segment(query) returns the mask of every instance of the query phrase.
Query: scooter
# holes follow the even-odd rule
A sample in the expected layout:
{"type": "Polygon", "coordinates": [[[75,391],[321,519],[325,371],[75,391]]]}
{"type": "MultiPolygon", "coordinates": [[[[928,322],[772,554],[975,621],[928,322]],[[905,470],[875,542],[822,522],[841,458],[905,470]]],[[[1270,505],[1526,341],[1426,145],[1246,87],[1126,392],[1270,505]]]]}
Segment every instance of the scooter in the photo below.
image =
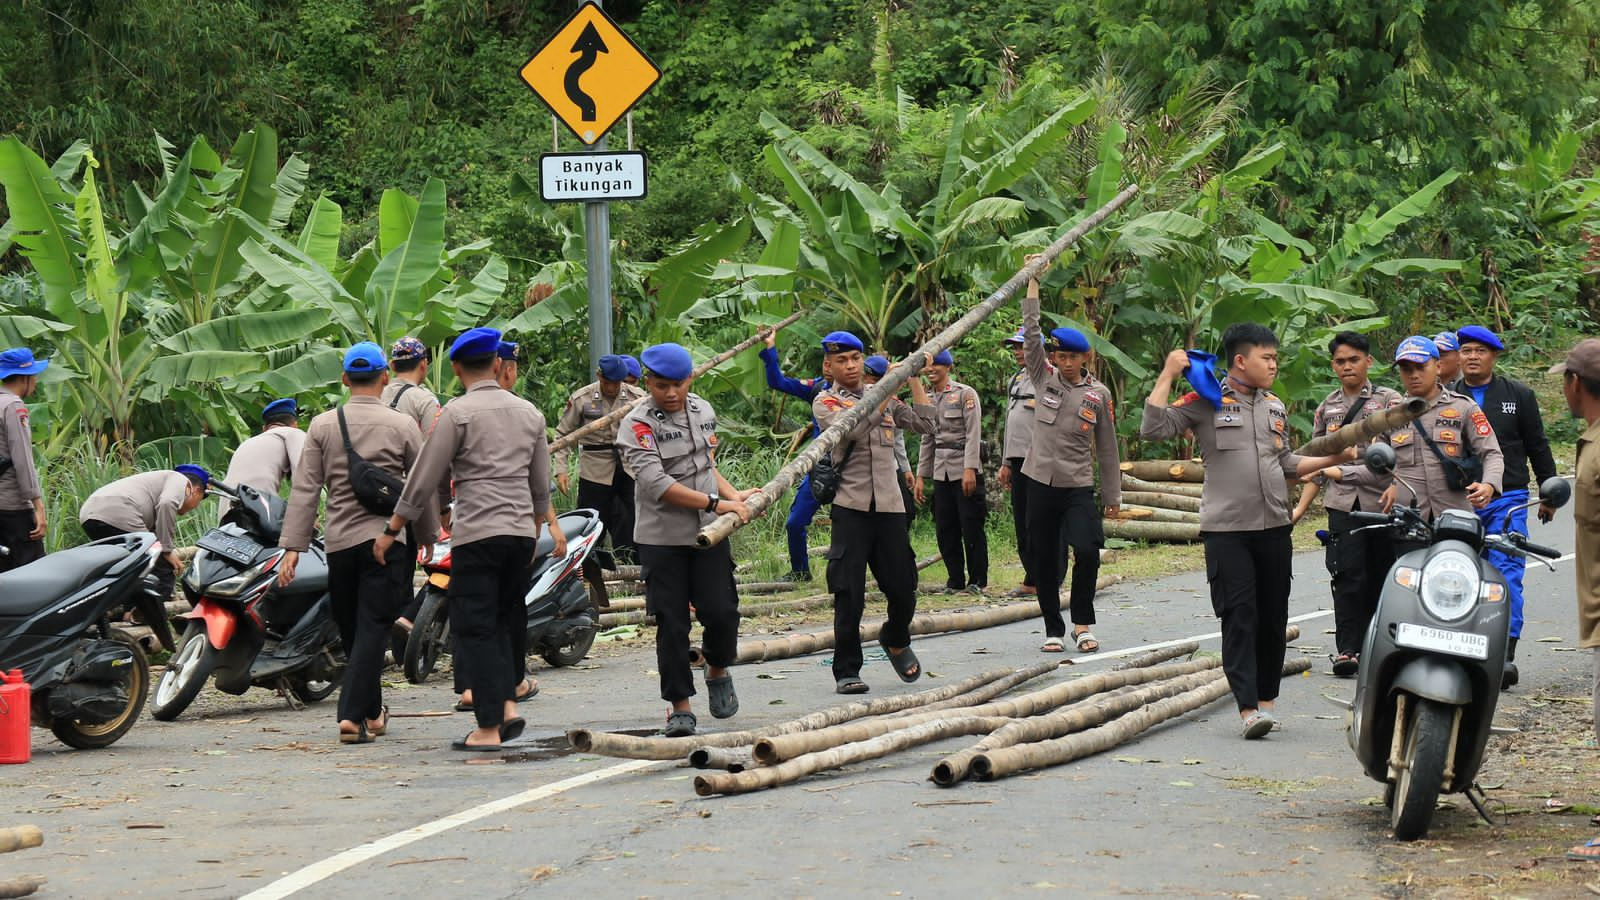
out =
{"type": "Polygon", "coordinates": [[[301,554],[292,583],[283,588],[276,587],[277,570],[286,552],[277,546],[287,505],[279,496],[264,494],[249,486],[213,481],[209,491],[234,501],[223,521],[197,541],[197,552],[182,580],[183,593],[193,605],[183,637],[156,688],[151,714],[159,720],[170,721],[183,712],[214,673],[218,689],[238,696],[253,686],[276,688],[293,704],[322,701],[337,688],[345,663],[329,595],[326,553],[320,539],[313,539],[308,551],[301,554]]]}
{"type": "MultiPolygon", "coordinates": [[[[530,586],[526,595],[528,649],[556,667],[571,666],[582,660],[591,648],[598,629],[598,609],[609,605],[597,549],[604,530],[597,510],[579,509],[557,518],[568,543],[565,556],[553,557],[554,541],[548,534],[541,535],[536,546],[530,586]]],[[[410,683],[423,683],[432,672],[440,656],[449,651],[448,594],[451,565],[450,543],[447,536],[435,545],[432,560],[422,565],[428,579],[418,594],[412,628],[404,650],[403,668],[410,683]]]]}
{"type": "MultiPolygon", "coordinates": [[[[1484,556],[1491,549],[1517,556],[1541,558],[1550,568],[1561,551],[1535,544],[1516,532],[1488,536],[1475,513],[1447,509],[1431,525],[1418,510],[1415,488],[1396,476],[1412,495],[1412,506],[1395,505],[1388,514],[1356,512],[1350,518],[1368,528],[1388,528],[1398,540],[1426,544],[1399,557],[1389,572],[1363,646],[1354,700],[1347,707],[1347,739],[1368,776],[1385,785],[1384,798],[1396,839],[1410,841],[1426,835],[1440,793],[1463,793],[1485,819],[1480,789],[1474,793],[1501,688],[1509,630],[1508,589],[1500,573],[1484,556]]],[[[1527,504],[1560,507],[1571,498],[1571,484],[1553,477],[1540,485],[1540,497],[1527,504]]],[[[1395,453],[1387,444],[1373,443],[1366,451],[1365,462],[1371,470],[1387,475],[1394,470],[1395,453]]]]}
{"type": "Polygon", "coordinates": [[[32,725],[48,729],[65,744],[80,749],[104,748],[116,742],[135,724],[145,704],[150,682],[149,662],[140,644],[111,627],[113,616],[125,608],[138,609],[164,648],[173,649],[173,637],[166,620],[163,600],[145,581],[163,549],[152,533],[140,532],[113,537],[49,555],[0,575],[0,671],[19,667],[32,688],[30,715],[32,725]]]}

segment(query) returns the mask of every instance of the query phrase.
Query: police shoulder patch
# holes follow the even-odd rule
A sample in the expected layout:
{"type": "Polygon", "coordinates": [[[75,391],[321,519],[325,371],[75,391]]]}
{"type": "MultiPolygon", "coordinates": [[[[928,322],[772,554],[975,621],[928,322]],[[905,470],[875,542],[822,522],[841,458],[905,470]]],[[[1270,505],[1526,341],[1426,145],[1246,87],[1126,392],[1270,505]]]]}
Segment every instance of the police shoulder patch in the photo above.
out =
{"type": "Polygon", "coordinates": [[[1172,405],[1176,407],[1186,406],[1198,399],[1200,395],[1196,392],[1190,392],[1172,403],[1172,405]]]}
{"type": "Polygon", "coordinates": [[[647,423],[637,422],[633,426],[633,430],[636,440],[640,447],[647,450],[651,450],[655,449],[655,437],[652,429],[647,423]]]}
{"type": "Polygon", "coordinates": [[[1487,437],[1492,433],[1492,429],[1486,415],[1480,410],[1472,413],[1471,420],[1477,434],[1482,437],[1487,437]]]}

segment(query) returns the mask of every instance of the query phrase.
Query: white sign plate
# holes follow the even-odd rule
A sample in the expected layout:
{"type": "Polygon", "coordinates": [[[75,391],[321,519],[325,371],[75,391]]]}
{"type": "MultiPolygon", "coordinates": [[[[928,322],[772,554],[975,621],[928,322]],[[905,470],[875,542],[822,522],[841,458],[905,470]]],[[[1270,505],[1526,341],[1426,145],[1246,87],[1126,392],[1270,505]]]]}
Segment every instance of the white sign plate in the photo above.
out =
{"type": "Polygon", "coordinates": [[[1488,636],[1480,634],[1460,632],[1400,622],[1396,636],[1396,643],[1401,646],[1438,651],[1447,654],[1484,660],[1488,658],[1488,636]]]}
{"type": "Polygon", "coordinates": [[[540,196],[545,202],[633,200],[645,198],[647,191],[645,153],[638,151],[619,151],[615,152],[549,153],[540,156],[540,196]]]}

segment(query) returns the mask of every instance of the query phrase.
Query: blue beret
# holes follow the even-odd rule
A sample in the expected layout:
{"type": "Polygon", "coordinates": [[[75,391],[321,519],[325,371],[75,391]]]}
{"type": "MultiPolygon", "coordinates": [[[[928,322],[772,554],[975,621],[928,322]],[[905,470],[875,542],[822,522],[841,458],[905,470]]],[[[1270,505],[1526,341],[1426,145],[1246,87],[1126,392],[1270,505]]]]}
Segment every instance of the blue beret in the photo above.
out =
{"type": "Polygon", "coordinates": [[[887,373],[889,366],[887,358],[881,355],[875,355],[867,357],[864,361],[863,368],[876,377],[882,378],[887,373]]]}
{"type": "Polygon", "coordinates": [[[933,357],[933,364],[938,365],[953,366],[955,363],[952,353],[947,349],[939,352],[933,357]]]}
{"type": "Polygon", "coordinates": [[[598,368],[600,377],[608,381],[619,382],[624,380],[629,373],[625,357],[618,355],[605,355],[598,360],[598,368]]]}
{"type": "Polygon", "coordinates": [[[689,351],[679,344],[670,342],[652,346],[641,352],[641,360],[643,368],[653,375],[670,380],[679,381],[689,378],[693,371],[693,360],[689,351]]]}
{"type": "Polygon", "coordinates": [[[1020,345],[1025,343],[1025,333],[1024,328],[1018,327],[1016,333],[1004,339],[1003,343],[1010,345],[1011,344],[1020,345]]]}
{"type": "Polygon", "coordinates": [[[1481,343],[1498,352],[1505,349],[1501,340],[1494,332],[1485,327],[1477,325],[1469,325],[1457,330],[1457,337],[1462,344],[1473,342],[1481,343]]]}
{"type": "Polygon", "coordinates": [[[1445,331],[1434,336],[1433,340],[1440,353],[1458,351],[1460,348],[1460,343],[1455,333],[1449,331],[1445,331]]]}
{"type": "Polygon", "coordinates": [[[1053,349],[1060,351],[1073,352],[1089,352],[1091,348],[1087,336],[1076,328],[1063,327],[1051,330],[1051,336],[1053,340],[1053,349]]]}
{"type": "Polygon", "coordinates": [[[0,379],[18,376],[29,376],[41,374],[49,365],[48,360],[36,360],[29,348],[11,348],[0,352],[0,379]]]}
{"type": "Polygon", "coordinates": [[[189,464],[182,464],[174,467],[174,471],[182,474],[192,479],[198,480],[203,487],[210,485],[211,477],[205,469],[197,465],[189,464]]]}
{"type": "Polygon", "coordinates": [[[623,355],[622,357],[627,367],[627,371],[629,376],[636,378],[642,377],[642,368],[639,360],[631,355],[623,355]]]}
{"type": "Polygon", "coordinates": [[[277,416],[294,416],[298,414],[298,409],[296,400],[292,398],[286,398],[273,401],[265,406],[262,411],[262,421],[277,416]]]}
{"type": "Polygon", "coordinates": [[[502,335],[499,330],[485,327],[476,327],[463,332],[453,343],[447,355],[452,359],[497,355],[502,335]]]}
{"type": "Polygon", "coordinates": [[[844,352],[852,350],[857,351],[864,351],[864,346],[860,339],[848,331],[834,331],[825,336],[822,341],[822,348],[825,354],[844,352]]]}
{"type": "Polygon", "coordinates": [[[348,373],[359,374],[380,371],[388,367],[382,350],[377,344],[370,342],[360,342],[351,347],[344,356],[343,370],[348,373]]]}
{"type": "Polygon", "coordinates": [[[1416,363],[1425,363],[1439,358],[1439,348],[1433,340],[1421,335],[1414,335],[1406,338],[1400,342],[1396,349],[1394,357],[1395,362],[1406,361],[1416,363]]]}
{"type": "Polygon", "coordinates": [[[505,360],[516,360],[519,346],[516,342],[502,340],[498,345],[496,351],[499,358],[505,360]]]}
{"type": "Polygon", "coordinates": [[[1190,364],[1185,374],[1192,388],[1215,409],[1221,407],[1222,387],[1216,373],[1216,357],[1212,354],[1197,350],[1187,350],[1186,354],[1190,360],[1190,364]]]}

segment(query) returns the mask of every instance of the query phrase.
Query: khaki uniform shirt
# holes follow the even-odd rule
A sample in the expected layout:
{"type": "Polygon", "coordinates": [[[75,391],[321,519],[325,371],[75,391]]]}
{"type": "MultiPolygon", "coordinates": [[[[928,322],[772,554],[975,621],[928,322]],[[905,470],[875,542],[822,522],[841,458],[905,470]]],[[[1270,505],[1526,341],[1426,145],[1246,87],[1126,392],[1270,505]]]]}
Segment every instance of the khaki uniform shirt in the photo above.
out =
{"type": "Polygon", "coordinates": [[[441,409],[439,402],[433,392],[424,385],[410,386],[401,394],[401,390],[411,383],[395,377],[384,388],[379,399],[383,405],[400,412],[413,419],[425,436],[431,434],[441,409]]]}
{"type": "Polygon", "coordinates": [[[931,399],[937,425],[933,437],[922,441],[919,448],[918,476],[941,481],[961,481],[965,469],[981,470],[981,405],[976,391],[970,387],[951,380],[944,389],[933,393],[931,399]]]}
{"type": "Polygon", "coordinates": [[[12,464],[8,471],[0,475],[0,510],[11,511],[31,510],[35,499],[42,497],[41,485],[34,459],[28,410],[21,397],[0,387],[0,456],[9,457],[12,464]]]}
{"type": "Polygon", "coordinates": [[[454,480],[455,502],[452,517],[452,541],[456,547],[499,535],[535,538],[550,508],[550,458],[545,417],[533,404],[500,388],[493,379],[483,379],[445,405],[407,481],[395,514],[416,522],[431,499],[438,495],[448,478],[454,480]]]}
{"type": "MultiPolygon", "coordinates": [[[[1488,419],[1471,398],[1440,388],[1416,424],[1427,431],[1445,458],[1464,459],[1468,446],[1484,465],[1481,481],[1493,485],[1497,494],[1502,486],[1504,459],[1488,419]]],[[[1431,520],[1444,510],[1474,511],[1464,491],[1452,491],[1445,482],[1444,465],[1429,448],[1414,426],[1409,425],[1381,437],[1394,448],[1396,455],[1395,475],[1409,484],[1417,493],[1417,505],[1424,517],[1431,520]]],[[[1391,477],[1378,475],[1361,464],[1342,467],[1344,481],[1383,488],[1391,484],[1391,477]]],[[[1396,503],[1410,506],[1410,492],[1402,485],[1398,490],[1396,503]]],[[[1404,400],[1397,395],[1388,405],[1398,407],[1404,400]]]]}
{"type": "Polygon", "coordinates": [[[1007,387],[1007,411],[1002,442],[1002,455],[1004,459],[1024,459],[1027,455],[1034,428],[1036,401],[1035,385],[1025,368],[1012,376],[1007,387]]]}
{"type": "MultiPolygon", "coordinates": [[[[926,435],[933,435],[937,426],[933,405],[909,405],[898,398],[891,398],[881,416],[864,416],[833,451],[833,459],[840,460],[848,446],[855,446],[842,470],[840,484],[833,505],[855,510],[900,513],[905,512],[896,463],[896,427],[926,435]]],[[[824,430],[860,400],[863,393],[835,385],[819,394],[813,402],[813,414],[820,428],[824,430]]],[[[924,443],[931,441],[932,437],[924,437],[924,443]]]]}
{"type": "MultiPolygon", "coordinates": [[[[1355,509],[1358,499],[1360,510],[1369,512],[1381,510],[1381,489],[1372,484],[1358,484],[1342,477],[1339,482],[1318,478],[1324,489],[1323,502],[1327,509],[1349,512],[1355,509]]],[[[1340,429],[1351,408],[1351,400],[1340,387],[1331,392],[1315,411],[1313,425],[1313,438],[1335,433],[1340,429]]],[[[1359,410],[1350,421],[1351,426],[1401,399],[1399,393],[1390,388],[1375,386],[1369,381],[1363,385],[1354,401],[1359,410]]],[[[1364,449],[1368,441],[1357,446],[1364,449]]]]}
{"type": "MultiPolygon", "coordinates": [[[[626,405],[645,395],[645,391],[636,386],[623,383],[616,398],[608,401],[601,392],[599,382],[594,382],[572,393],[556,426],[555,433],[558,439],[572,433],[581,427],[610,414],[619,406],[626,405]]],[[[607,485],[612,483],[622,446],[603,433],[592,433],[583,439],[579,447],[579,476],[581,480],[607,485]]],[[[553,471],[558,476],[567,472],[567,453],[562,453],[552,460],[553,471]]]]}
{"type": "MultiPolygon", "coordinates": [[[[245,440],[232,455],[229,466],[222,480],[230,484],[245,484],[265,494],[277,495],[283,482],[292,478],[306,440],[306,433],[297,427],[275,426],[245,440]]],[[[219,500],[219,516],[227,514],[232,502],[224,498],[219,500]]]]}
{"type": "MultiPolygon", "coordinates": [[[[389,518],[371,513],[357,501],[350,479],[348,460],[335,408],[313,418],[303,436],[304,448],[294,473],[290,499],[278,546],[303,552],[310,546],[320,493],[327,490],[325,548],[332,553],[378,539],[389,518]]],[[[424,440],[410,416],[388,408],[379,398],[355,395],[343,407],[353,449],[368,462],[403,480],[417,460],[424,440]]],[[[432,544],[439,531],[437,504],[430,498],[421,515],[413,523],[412,532],[419,544],[432,544]]]]}
{"type": "Polygon", "coordinates": [[[1037,300],[1024,300],[1025,358],[1028,374],[1037,391],[1032,438],[1022,471],[1028,478],[1050,487],[1092,487],[1094,483],[1093,458],[1099,457],[1102,503],[1106,506],[1121,506],[1121,472],[1113,403],[1109,390],[1086,373],[1080,382],[1069,383],[1060,372],[1048,366],[1039,328],[1037,300]]]}
{"type": "Polygon", "coordinates": [[[693,546],[699,529],[717,519],[714,513],[681,507],[665,502],[662,498],[674,483],[707,494],[718,492],[714,455],[718,443],[715,411],[707,401],[690,392],[682,411],[667,414],[650,397],[635,406],[619,425],[615,439],[622,452],[624,465],[636,472],[635,507],[635,536],[638,543],[662,546],[693,546]]]}
{"type": "Polygon", "coordinates": [[[1577,443],[1577,462],[1574,483],[1574,510],[1576,529],[1577,596],[1580,646],[1587,648],[1600,647],[1600,421],[1586,430],[1577,443]]]}
{"type": "Polygon", "coordinates": [[[1201,501],[1201,532],[1261,531],[1290,524],[1290,509],[1286,479],[1295,477],[1302,457],[1292,452],[1288,442],[1287,411],[1282,401],[1269,391],[1239,394],[1225,381],[1220,408],[1214,409],[1196,393],[1192,392],[1165,408],[1146,403],[1140,433],[1145,440],[1166,440],[1178,437],[1187,429],[1192,430],[1205,462],[1206,474],[1201,501]]]}
{"type": "Polygon", "coordinates": [[[103,486],[91,494],[80,507],[79,522],[96,520],[126,532],[153,531],[164,552],[176,549],[175,533],[178,510],[182,506],[190,482],[187,476],[170,469],[141,473],[123,478],[103,486]]]}

